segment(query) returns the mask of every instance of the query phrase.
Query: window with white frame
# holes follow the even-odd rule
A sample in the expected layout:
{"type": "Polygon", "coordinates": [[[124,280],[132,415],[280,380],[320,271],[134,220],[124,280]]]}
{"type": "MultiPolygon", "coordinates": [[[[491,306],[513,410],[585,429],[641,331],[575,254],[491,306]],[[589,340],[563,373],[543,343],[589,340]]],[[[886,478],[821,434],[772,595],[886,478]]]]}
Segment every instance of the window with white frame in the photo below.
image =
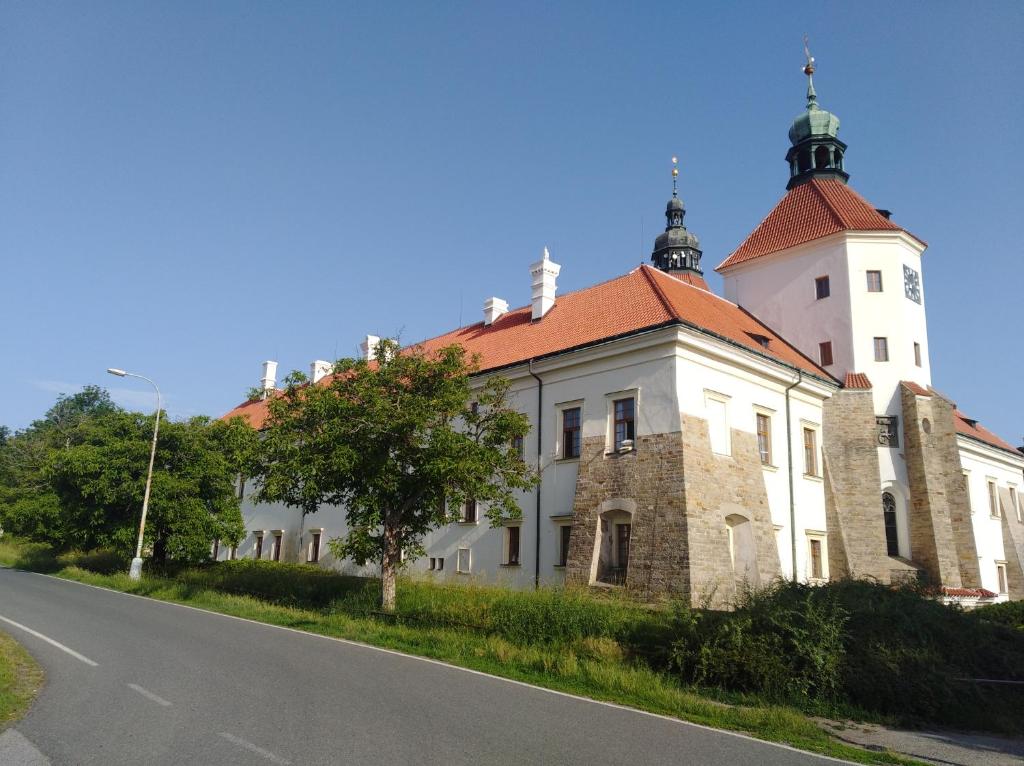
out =
{"type": "Polygon", "coordinates": [[[1000,507],[997,484],[996,480],[992,478],[988,478],[987,480],[990,514],[991,518],[1000,518],[1000,507]]]}
{"type": "Polygon", "coordinates": [[[631,396],[615,399],[612,403],[612,422],[613,450],[618,451],[628,443],[632,443],[635,438],[635,398],[631,396]]]}
{"type": "Polygon", "coordinates": [[[255,534],[254,551],[254,558],[258,560],[262,558],[264,534],[260,532],[255,534]]]}
{"type": "Polygon", "coordinates": [[[580,457],[582,441],[582,404],[573,404],[571,405],[559,406],[559,414],[561,439],[558,452],[559,459],[576,459],[580,457]]]}
{"type": "Polygon", "coordinates": [[[555,566],[560,567],[565,567],[568,559],[571,530],[571,523],[558,524],[557,544],[558,543],[557,557],[555,566]]]}
{"type": "Polygon", "coordinates": [[[517,524],[505,526],[504,533],[504,559],[503,564],[506,566],[519,566],[521,563],[520,553],[521,541],[521,527],[517,524]]]}
{"type": "Polygon", "coordinates": [[[731,450],[728,417],[728,397],[712,392],[705,392],[705,404],[712,452],[722,455],[731,455],[731,450]]]}
{"type": "Polygon", "coordinates": [[[805,424],[802,428],[803,439],[804,471],[805,476],[816,477],[820,477],[818,450],[818,432],[817,427],[805,424]]]}
{"type": "Polygon", "coordinates": [[[808,557],[807,564],[807,577],[811,580],[828,580],[827,544],[826,533],[819,531],[807,531],[806,534],[808,547],[807,552],[808,557]]]}
{"type": "Polygon", "coordinates": [[[272,544],[271,557],[273,561],[280,561],[282,553],[283,533],[282,531],[277,531],[273,533],[272,540],[272,544]]]}
{"type": "Polygon", "coordinates": [[[320,558],[322,537],[322,530],[319,529],[315,530],[311,530],[310,539],[307,549],[307,562],[313,563],[317,563],[320,558]]]}
{"type": "Polygon", "coordinates": [[[470,573],[471,569],[471,552],[470,548],[459,548],[457,552],[456,573],[470,573]]]}
{"type": "Polygon", "coordinates": [[[755,427],[760,461],[763,465],[772,466],[771,416],[768,411],[755,411],[755,427]]]}
{"type": "Polygon", "coordinates": [[[478,522],[479,511],[477,499],[473,498],[467,498],[462,505],[460,515],[460,523],[467,524],[474,524],[478,522]]]}
{"type": "Polygon", "coordinates": [[[436,560],[436,569],[441,572],[444,568],[445,557],[438,557],[436,560]]]}
{"type": "Polygon", "coordinates": [[[1006,562],[996,562],[998,590],[999,594],[1006,594],[1008,591],[1006,562]]]}
{"type": "Polygon", "coordinates": [[[436,563],[437,559],[434,557],[430,557],[429,560],[428,569],[431,570],[435,570],[436,568],[436,563]]]}

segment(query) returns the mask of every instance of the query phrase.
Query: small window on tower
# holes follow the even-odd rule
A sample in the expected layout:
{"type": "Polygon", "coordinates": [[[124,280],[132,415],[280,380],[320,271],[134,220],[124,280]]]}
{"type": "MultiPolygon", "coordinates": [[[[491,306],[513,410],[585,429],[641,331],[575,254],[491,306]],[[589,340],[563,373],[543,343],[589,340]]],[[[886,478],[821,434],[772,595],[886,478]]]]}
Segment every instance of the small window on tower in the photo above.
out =
{"type": "Polygon", "coordinates": [[[822,276],[815,279],[815,289],[816,299],[819,300],[826,298],[830,296],[830,287],[829,276],[822,276]]]}
{"type": "Polygon", "coordinates": [[[885,362],[889,361],[889,357],[888,346],[886,337],[876,337],[873,339],[874,343],[874,360],[877,362],[885,362]]]}
{"type": "Polygon", "coordinates": [[[922,365],[921,348],[919,343],[915,342],[913,343],[914,350],[914,357],[916,366],[921,367],[922,365]]]}
{"type": "Polygon", "coordinates": [[[830,167],[831,162],[828,147],[824,146],[819,146],[815,151],[815,167],[818,169],[826,168],[830,167]]]}
{"type": "Polygon", "coordinates": [[[833,359],[832,344],[830,341],[819,343],[819,357],[821,366],[824,367],[832,365],[834,361],[833,359]]]}
{"type": "Polygon", "coordinates": [[[883,292],[881,271],[874,270],[870,270],[866,272],[867,274],[867,288],[868,292],[873,292],[878,293],[883,292]]]}

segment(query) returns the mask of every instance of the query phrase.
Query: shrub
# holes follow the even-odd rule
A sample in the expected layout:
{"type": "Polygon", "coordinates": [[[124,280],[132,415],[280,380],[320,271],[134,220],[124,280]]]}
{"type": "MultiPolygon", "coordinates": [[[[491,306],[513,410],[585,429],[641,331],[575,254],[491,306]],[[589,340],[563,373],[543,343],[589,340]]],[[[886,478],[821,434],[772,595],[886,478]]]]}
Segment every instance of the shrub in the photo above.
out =
{"type": "Polygon", "coordinates": [[[72,551],[57,555],[57,561],[61,567],[70,566],[76,566],[82,569],[101,574],[111,574],[128,570],[131,557],[122,552],[115,551],[110,549],[97,549],[89,552],[72,551]]]}
{"type": "Polygon", "coordinates": [[[739,599],[733,612],[710,612],[680,609],[675,622],[672,660],[674,669],[685,681],[743,692],[752,692],[808,708],[832,707],[836,704],[893,717],[911,725],[926,721],[958,726],[1024,732],[1024,694],[1019,687],[982,684],[970,679],[1024,680],[1024,635],[932,600],[913,588],[893,588],[863,581],[841,581],[818,587],[783,582],[739,599]]]}
{"type": "Polygon", "coordinates": [[[1019,631],[1024,631],[1024,601],[1008,601],[1003,603],[987,605],[976,609],[970,612],[971,616],[986,621],[1001,624],[1015,629],[1019,631]]]}

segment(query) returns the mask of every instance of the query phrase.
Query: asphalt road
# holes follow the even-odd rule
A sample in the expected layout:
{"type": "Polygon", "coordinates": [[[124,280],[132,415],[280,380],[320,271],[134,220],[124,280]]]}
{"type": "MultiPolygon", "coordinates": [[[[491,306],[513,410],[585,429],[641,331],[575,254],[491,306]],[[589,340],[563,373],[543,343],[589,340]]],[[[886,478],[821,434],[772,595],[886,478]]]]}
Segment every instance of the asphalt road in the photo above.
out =
{"type": "Polygon", "coordinates": [[[24,644],[45,668],[49,681],[28,716],[0,738],[0,764],[111,765],[122,764],[404,764],[473,764],[646,764],[811,765],[836,761],[732,734],[552,692],[392,652],[263,625],[24,572],[0,569],[0,627],[24,644]]]}

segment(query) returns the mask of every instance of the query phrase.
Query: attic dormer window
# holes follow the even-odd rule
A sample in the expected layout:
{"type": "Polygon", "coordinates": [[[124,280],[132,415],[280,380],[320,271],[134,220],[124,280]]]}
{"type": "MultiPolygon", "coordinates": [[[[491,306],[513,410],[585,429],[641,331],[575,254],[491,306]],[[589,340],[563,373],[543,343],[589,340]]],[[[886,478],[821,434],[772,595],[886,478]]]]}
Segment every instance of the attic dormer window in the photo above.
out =
{"type": "Polygon", "coordinates": [[[751,333],[747,334],[764,349],[769,349],[770,338],[766,336],[759,334],[751,333]]]}

